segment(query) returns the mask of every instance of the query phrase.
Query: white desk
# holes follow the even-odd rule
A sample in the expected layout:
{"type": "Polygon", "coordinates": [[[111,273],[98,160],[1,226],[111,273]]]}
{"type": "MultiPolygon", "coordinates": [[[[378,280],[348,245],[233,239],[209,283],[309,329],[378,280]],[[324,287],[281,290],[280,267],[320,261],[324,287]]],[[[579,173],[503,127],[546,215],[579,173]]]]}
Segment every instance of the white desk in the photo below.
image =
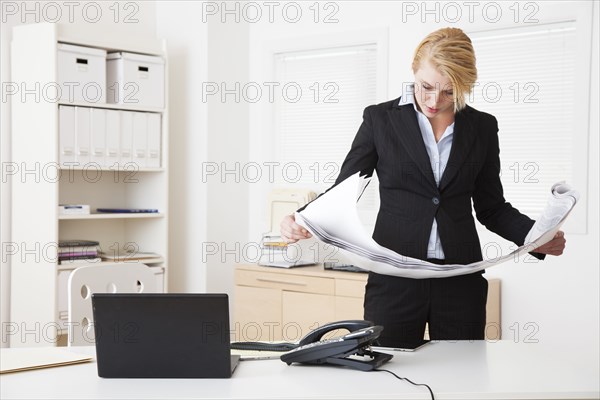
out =
{"type": "MultiPolygon", "coordinates": [[[[430,398],[425,387],[415,387],[384,372],[364,372],[337,367],[288,365],[278,360],[242,361],[231,379],[103,379],[98,377],[95,362],[83,364],[0,375],[0,399],[21,398],[77,398],[96,399],[119,398],[123,399],[144,398],[154,399],[205,398],[247,399],[288,398],[368,398],[381,399],[430,398]]],[[[575,399],[600,397],[598,347],[584,353],[539,343],[533,344],[514,343],[510,341],[481,342],[440,342],[430,344],[413,353],[395,353],[395,357],[383,367],[415,382],[430,384],[437,399],[575,399]]]]}

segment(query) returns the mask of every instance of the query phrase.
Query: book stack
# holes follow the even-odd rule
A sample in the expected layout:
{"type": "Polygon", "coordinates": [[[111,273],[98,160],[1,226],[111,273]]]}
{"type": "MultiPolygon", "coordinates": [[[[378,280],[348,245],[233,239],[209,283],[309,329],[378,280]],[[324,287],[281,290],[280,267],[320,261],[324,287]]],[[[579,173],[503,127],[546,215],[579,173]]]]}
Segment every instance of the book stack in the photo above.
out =
{"type": "Polygon", "coordinates": [[[158,213],[158,209],[153,209],[131,208],[97,208],[96,211],[98,213],[120,213],[131,214],[152,213],[158,213]]]}
{"type": "Polygon", "coordinates": [[[82,264],[100,262],[101,260],[98,253],[99,242],[86,240],[65,240],[59,241],[58,256],[59,264],[63,265],[66,264],[82,264]]]}

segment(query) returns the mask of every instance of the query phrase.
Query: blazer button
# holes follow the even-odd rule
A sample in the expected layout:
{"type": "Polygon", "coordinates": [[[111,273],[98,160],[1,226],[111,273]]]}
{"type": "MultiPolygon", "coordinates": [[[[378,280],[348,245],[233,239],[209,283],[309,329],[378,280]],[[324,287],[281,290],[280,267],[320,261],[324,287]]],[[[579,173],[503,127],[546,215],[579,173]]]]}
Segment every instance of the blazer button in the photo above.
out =
{"type": "Polygon", "coordinates": [[[439,205],[440,201],[438,197],[433,197],[432,199],[432,203],[435,205],[439,205]]]}

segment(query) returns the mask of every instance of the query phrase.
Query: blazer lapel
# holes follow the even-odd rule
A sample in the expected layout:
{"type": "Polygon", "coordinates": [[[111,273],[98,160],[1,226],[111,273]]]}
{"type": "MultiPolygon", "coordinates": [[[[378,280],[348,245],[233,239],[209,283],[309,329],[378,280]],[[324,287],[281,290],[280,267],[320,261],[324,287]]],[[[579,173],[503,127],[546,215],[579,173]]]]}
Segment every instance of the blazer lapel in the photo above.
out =
{"type": "Polygon", "coordinates": [[[431,167],[430,161],[422,136],[414,109],[412,103],[407,105],[397,106],[387,112],[388,114],[394,131],[402,144],[406,149],[409,155],[430,184],[436,187],[435,179],[431,167]]]}
{"type": "Polygon", "coordinates": [[[468,106],[455,115],[455,124],[452,145],[447,165],[440,181],[439,190],[442,191],[452,180],[459,171],[469,152],[475,138],[475,131],[472,120],[472,109],[468,106]]]}

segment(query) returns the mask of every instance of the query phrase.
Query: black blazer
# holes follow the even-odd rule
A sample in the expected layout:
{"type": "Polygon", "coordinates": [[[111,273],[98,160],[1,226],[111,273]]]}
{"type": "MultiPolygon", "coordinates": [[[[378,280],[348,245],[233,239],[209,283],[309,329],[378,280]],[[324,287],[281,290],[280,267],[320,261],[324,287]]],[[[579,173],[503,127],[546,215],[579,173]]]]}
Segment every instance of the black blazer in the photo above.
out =
{"type": "Polygon", "coordinates": [[[363,121],[341,168],[336,184],[359,171],[370,175],[375,168],[378,175],[381,204],[372,238],[381,245],[404,255],[426,260],[428,243],[434,217],[436,218],[441,242],[447,263],[465,264],[482,260],[481,248],[472,213],[471,200],[478,220],[488,229],[521,246],[534,222],[505,201],[501,184],[497,119],[493,116],[468,106],[456,114],[453,141],[447,165],[438,187],[435,182],[428,155],[419,127],[413,104],[398,106],[399,98],[384,103],[367,107],[364,111],[363,121]]]}

